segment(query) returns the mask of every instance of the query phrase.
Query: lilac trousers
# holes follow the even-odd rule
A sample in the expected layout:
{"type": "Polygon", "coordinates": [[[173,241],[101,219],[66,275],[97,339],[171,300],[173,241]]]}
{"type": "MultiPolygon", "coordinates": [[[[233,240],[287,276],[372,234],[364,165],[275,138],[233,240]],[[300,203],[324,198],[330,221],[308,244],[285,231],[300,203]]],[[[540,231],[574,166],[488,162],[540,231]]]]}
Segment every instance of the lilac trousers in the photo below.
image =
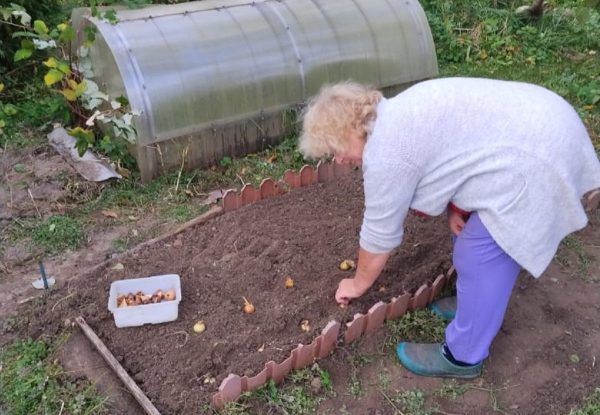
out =
{"type": "Polygon", "coordinates": [[[521,268],[495,241],[481,221],[477,213],[472,213],[465,226],[454,242],[453,262],[457,272],[457,309],[455,317],[445,331],[446,342],[453,355],[457,360],[473,364],[480,362],[488,356],[490,345],[500,329],[508,305],[512,290],[521,268]]]}

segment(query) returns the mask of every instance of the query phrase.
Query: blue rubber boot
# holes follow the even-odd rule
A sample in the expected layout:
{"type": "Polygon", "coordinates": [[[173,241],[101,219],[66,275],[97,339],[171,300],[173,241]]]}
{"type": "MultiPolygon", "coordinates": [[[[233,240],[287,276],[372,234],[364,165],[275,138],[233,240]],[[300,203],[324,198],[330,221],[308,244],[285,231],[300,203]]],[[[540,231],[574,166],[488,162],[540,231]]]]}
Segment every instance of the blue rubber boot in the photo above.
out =
{"type": "Polygon", "coordinates": [[[402,365],[415,374],[423,376],[456,378],[469,379],[475,378],[481,375],[483,362],[473,365],[463,366],[452,363],[443,353],[443,344],[438,343],[432,344],[425,344],[401,342],[397,347],[397,354],[402,365]]]}
{"type": "Polygon", "coordinates": [[[457,297],[455,296],[441,298],[433,302],[429,305],[429,309],[435,314],[443,319],[448,321],[453,320],[456,314],[457,304],[457,297]]]}

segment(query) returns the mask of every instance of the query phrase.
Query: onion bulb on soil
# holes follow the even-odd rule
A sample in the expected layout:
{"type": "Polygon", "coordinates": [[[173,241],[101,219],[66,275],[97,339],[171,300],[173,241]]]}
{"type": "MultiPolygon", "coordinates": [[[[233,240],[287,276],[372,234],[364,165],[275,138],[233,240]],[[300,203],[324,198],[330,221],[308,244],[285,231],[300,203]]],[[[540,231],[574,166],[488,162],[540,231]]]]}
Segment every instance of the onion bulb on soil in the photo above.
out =
{"type": "Polygon", "coordinates": [[[206,330],[206,326],[204,322],[202,321],[198,321],[193,327],[193,331],[196,333],[201,333],[205,331],[206,330]]]}
{"type": "Polygon", "coordinates": [[[293,288],[294,286],[294,281],[291,277],[287,276],[285,282],[285,288],[293,288]]]}
{"type": "Polygon", "coordinates": [[[244,301],[243,311],[248,314],[254,313],[255,312],[255,308],[253,304],[248,301],[245,297],[242,297],[244,301]]]}
{"type": "Polygon", "coordinates": [[[307,332],[311,330],[310,325],[308,320],[302,320],[301,325],[300,323],[301,330],[307,332]]]}
{"type": "Polygon", "coordinates": [[[342,261],[339,266],[340,270],[345,271],[347,271],[353,269],[355,266],[355,264],[353,260],[351,260],[347,259],[347,260],[342,261]]]}

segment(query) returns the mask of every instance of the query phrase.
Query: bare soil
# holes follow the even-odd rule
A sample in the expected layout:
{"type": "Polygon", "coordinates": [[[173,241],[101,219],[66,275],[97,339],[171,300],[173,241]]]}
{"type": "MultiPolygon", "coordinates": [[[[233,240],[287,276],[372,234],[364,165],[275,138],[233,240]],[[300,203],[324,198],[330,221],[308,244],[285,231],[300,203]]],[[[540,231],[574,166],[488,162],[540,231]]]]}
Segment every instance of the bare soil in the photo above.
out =
{"type": "Polygon", "coordinates": [[[449,268],[450,241],[442,219],[428,220],[412,217],[408,224],[404,246],[396,252],[374,289],[350,306],[342,309],[333,300],[338,281],[353,274],[339,270],[340,261],[355,258],[358,247],[356,237],[361,222],[362,204],[362,189],[360,177],[349,179],[299,190],[228,213],[145,250],[119,259],[125,269],[115,270],[112,263],[71,284],[69,297],[51,312],[40,313],[31,327],[33,335],[61,330],[64,320],[82,313],[84,317],[160,410],[166,413],[180,413],[185,407],[200,408],[208,404],[218,385],[230,373],[250,376],[257,374],[270,359],[280,363],[300,343],[309,344],[331,320],[349,321],[356,312],[365,312],[379,300],[387,301],[405,291],[413,291],[449,268]],[[181,276],[183,296],[177,321],[167,324],[137,328],[117,329],[106,305],[110,281],[174,273],[181,276]],[[207,331],[199,335],[192,332],[192,327],[197,320],[205,321],[207,331]],[[243,314],[243,296],[257,307],[254,314],[243,314]],[[309,321],[310,329],[307,333],[300,328],[302,320],[309,321]],[[287,276],[294,280],[294,288],[284,287],[287,276]]]}
{"type": "MultiPolygon", "coordinates": [[[[297,343],[309,343],[332,318],[345,323],[357,312],[364,312],[376,302],[413,290],[450,267],[451,244],[445,218],[409,217],[404,243],[394,254],[384,273],[368,294],[341,310],[332,299],[339,280],[353,274],[337,269],[342,259],[355,259],[363,204],[360,178],[355,176],[349,180],[305,188],[228,213],[138,253],[122,257],[90,274],[81,271],[94,263],[92,257],[85,260],[74,253],[55,261],[57,268],[72,274],[48,297],[29,308],[15,306],[16,301],[6,301],[3,316],[16,312],[29,321],[24,332],[5,331],[4,341],[15,335],[56,335],[79,314],[83,316],[163,414],[201,413],[223,378],[230,373],[253,375],[269,360],[281,361],[297,343]],[[117,330],[107,307],[108,289],[112,281],[174,272],[181,275],[183,295],[177,322],[117,330]],[[243,296],[257,306],[254,315],[242,313],[243,296]],[[191,326],[202,319],[208,328],[203,334],[194,334],[191,326]],[[304,332],[300,327],[301,320],[308,320],[312,330],[304,332]],[[287,276],[295,280],[294,288],[284,288],[287,276]],[[111,269],[118,261],[124,265],[123,270],[111,269]]],[[[567,414],[600,384],[600,304],[598,252],[600,228],[598,215],[594,212],[591,225],[577,235],[588,261],[585,272],[580,272],[581,252],[563,249],[559,260],[537,281],[524,273],[517,284],[505,322],[494,344],[483,377],[473,382],[458,382],[470,388],[456,400],[429,397],[428,404],[438,406],[444,413],[465,414],[507,413],[512,414],[567,414]]],[[[337,394],[323,403],[316,413],[389,414],[399,413],[390,402],[390,390],[418,388],[432,393],[444,384],[442,380],[417,377],[404,370],[382,345],[387,335],[385,327],[352,347],[343,346],[320,364],[331,372],[337,394]],[[349,394],[350,373],[356,373],[363,386],[359,397],[349,394]],[[348,354],[368,355],[370,363],[357,367],[348,363],[348,354]],[[383,374],[392,381],[385,392],[380,385],[383,374]]],[[[60,360],[72,363],[90,377],[90,369],[101,363],[89,361],[90,352],[70,341],[60,360]]],[[[26,279],[34,265],[26,263],[0,281],[0,287],[19,290],[19,299],[31,290],[26,279]]],[[[130,399],[114,398],[112,413],[135,413],[130,399]]],[[[256,407],[250,413],[269,413],[266,407],[256,407]]]]}

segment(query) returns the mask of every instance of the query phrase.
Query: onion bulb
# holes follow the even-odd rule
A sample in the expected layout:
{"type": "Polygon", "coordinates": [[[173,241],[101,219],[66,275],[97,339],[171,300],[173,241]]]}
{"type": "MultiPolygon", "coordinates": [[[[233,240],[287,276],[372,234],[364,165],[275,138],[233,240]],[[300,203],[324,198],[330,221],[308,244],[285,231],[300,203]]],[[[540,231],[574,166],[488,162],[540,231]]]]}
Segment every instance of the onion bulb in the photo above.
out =
{"type": "Polygon", "coordinates": [[[197,333],[201,333],[205,331],[206,330],[206,326],[204,322],[202,321],[198,321],[193,327],[193,331],[197,333]]]}
{"type": "Polygon", "coordinates": [[[347,271],[353,269],[355,266],[355,264],[353,260],[351,260],[347,259],[347,260],[342,261],[339,266],[340,270],[345,271],[347,271]]]}
{"type": "Polygon", "coordinates": [[[287,276],[285,282],[285,288],[293,288],[294,286],[294,281],[291,277],[287,276]]]}
{"type": "Polygon", "coordinates": [[[255,308],[253,304],[248,301],[245,297],[242,297],[244,301],[243,311],[248,314],[254,313],[255,312],[255,308]]]}
{"type": "Polygon", "coordinates": [[[164,299],[167,301],[175,300],[176,296],[175,290],[172,289],[165,292],[164,293],[164,299]]]}

